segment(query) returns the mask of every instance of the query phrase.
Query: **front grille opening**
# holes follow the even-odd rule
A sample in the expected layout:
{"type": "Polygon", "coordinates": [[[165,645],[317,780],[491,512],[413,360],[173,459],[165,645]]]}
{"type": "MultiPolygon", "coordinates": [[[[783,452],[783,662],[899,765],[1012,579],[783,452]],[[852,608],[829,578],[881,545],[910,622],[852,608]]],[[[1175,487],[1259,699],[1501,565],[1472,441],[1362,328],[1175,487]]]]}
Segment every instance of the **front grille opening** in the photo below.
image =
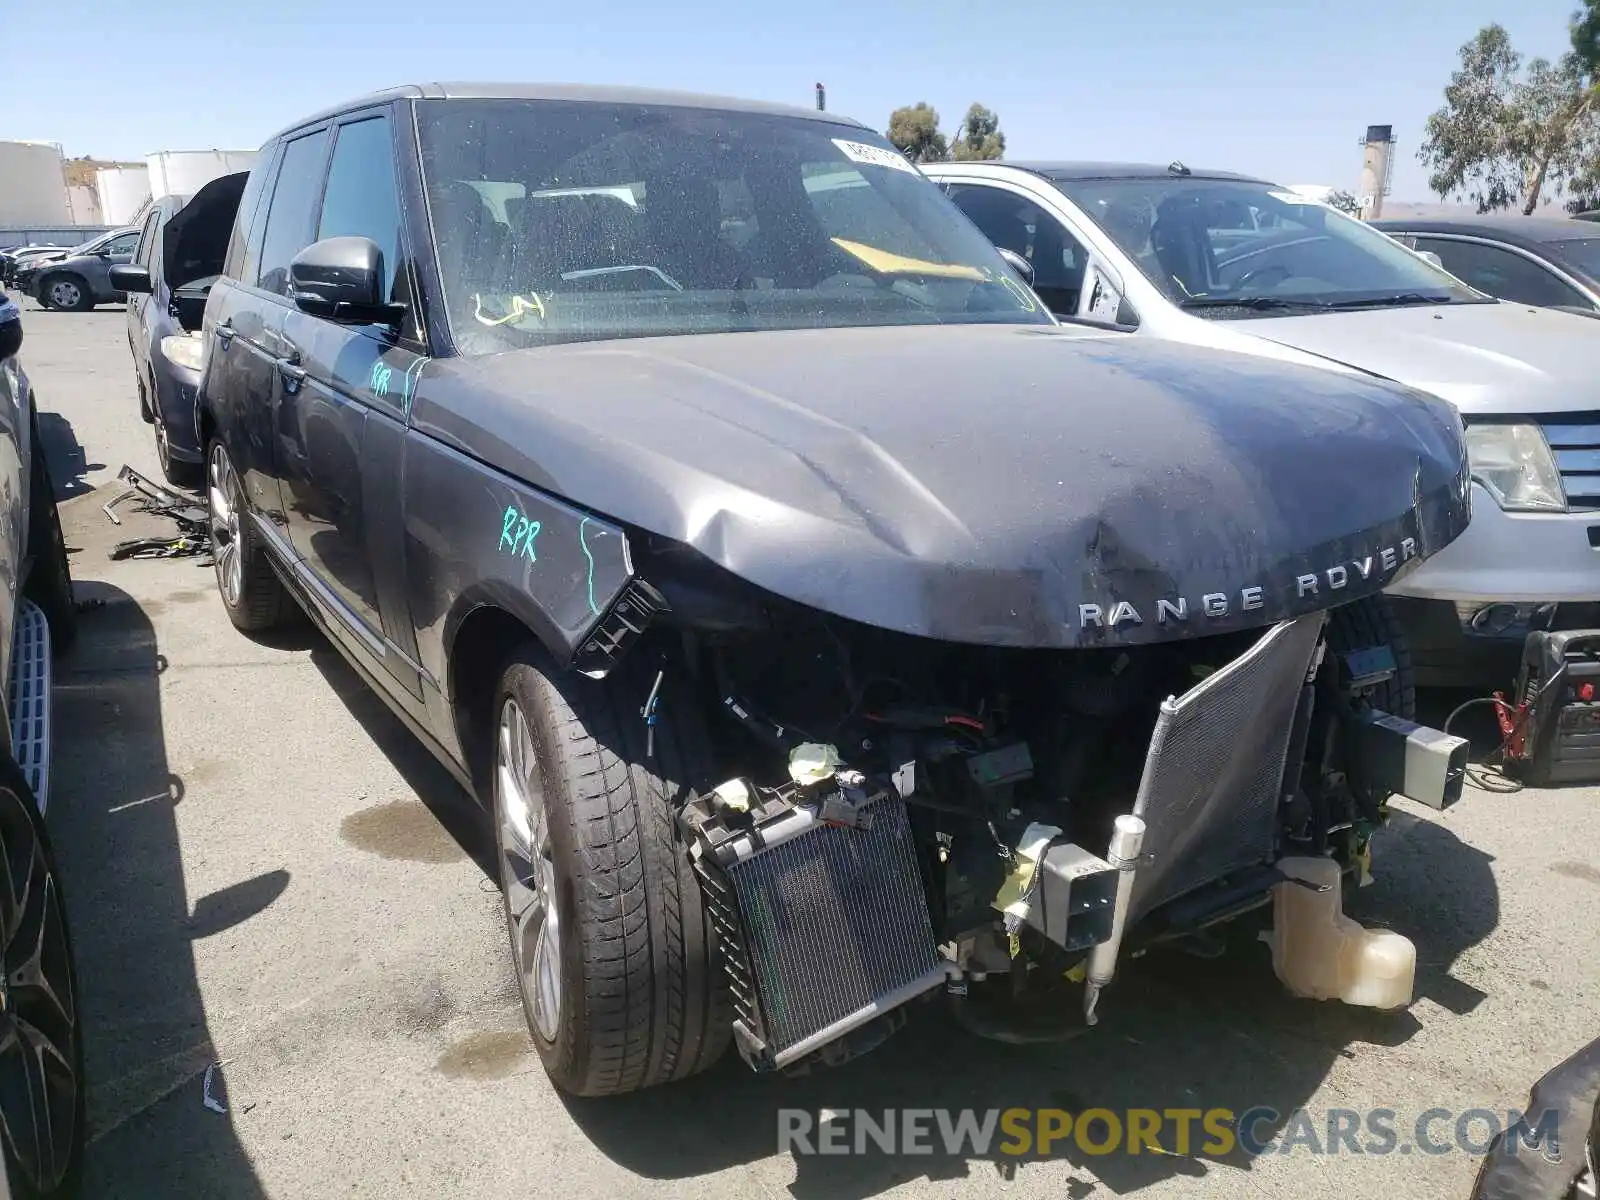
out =
{"type": "MultiPolygon", "coordinates": [[[[1577,511],[1600,510],[1600,413],[1586,413],[1568,420],[1544,420],[1542,427],[1559,471],[1569,508],[1577,511]]],[[[1595,544],[1594,530],[1590,530],[1591,544],[1595,544]]]]}

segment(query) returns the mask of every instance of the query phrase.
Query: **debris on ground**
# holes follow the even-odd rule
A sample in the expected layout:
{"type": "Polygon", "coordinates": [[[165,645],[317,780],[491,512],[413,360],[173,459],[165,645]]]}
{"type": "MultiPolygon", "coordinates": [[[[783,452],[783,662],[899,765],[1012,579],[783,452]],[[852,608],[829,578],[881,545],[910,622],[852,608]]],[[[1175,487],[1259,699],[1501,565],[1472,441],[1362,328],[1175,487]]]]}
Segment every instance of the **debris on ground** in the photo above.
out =
{"type": "Polygon", "coordinates": [[[225,1084],[220,1075],[221,1062],[209,1064],[206,1068],[203,1083],[203,1102],[206,1109],[225,1116],[229,1112],[225,1103],[213,1094],[214,1083],[221,1085],[221,1091],[224,1098],[226,1097],[225,1084]]]}
{"type": "Polygon", "coordinates": [[[117,477],[129,486],[102,507],[108,518],[116,525],[122,524],[117,508],[127,502],[133,502],[133,511],[153,514],[171,520],[178,528],[177,535],[135,538],[115,544],[108,554],[114,560],[133,558],[170,558],[209,555],[211,551],[211,535],[208,509],[196,497],[158,484],[124,464],[117,477]]]}

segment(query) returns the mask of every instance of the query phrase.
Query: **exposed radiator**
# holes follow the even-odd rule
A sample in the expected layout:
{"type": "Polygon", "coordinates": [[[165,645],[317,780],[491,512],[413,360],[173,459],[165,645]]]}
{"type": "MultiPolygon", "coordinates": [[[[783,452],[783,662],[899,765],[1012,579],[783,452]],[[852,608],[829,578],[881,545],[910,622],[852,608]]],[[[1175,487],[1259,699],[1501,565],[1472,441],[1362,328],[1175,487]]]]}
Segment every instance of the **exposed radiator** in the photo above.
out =
{"type": "Polygon", "coordinates": [[[695,837],[694,855],[711,918],[718,929],[736,1010],[735,1035],[742,1054],[756,1067],[782,1068],[940,984],[945,977],[936,947],[907,813],[899,796],[887,790],[867,793],[829,787],[827,810],[796,789],[750,794],[757,803],[746,813],[731,814],[702,799],[685,810],[685,824],[695,837]],[[855,821],[854,827],[824,820],[822,813],[855,821]]]}
{"type": "Polygon", "coordinates": [[[1148,752],[1134,811],[1147,824],[1128,919],[1133,920],[1162,903],[1246,867],[1269,862],[1275,857],[1280,791],[1299,696],[1326,619],[1317,612],[1270,628],[1248,651],[1183,694],[1163,701],[1148,752]]]}

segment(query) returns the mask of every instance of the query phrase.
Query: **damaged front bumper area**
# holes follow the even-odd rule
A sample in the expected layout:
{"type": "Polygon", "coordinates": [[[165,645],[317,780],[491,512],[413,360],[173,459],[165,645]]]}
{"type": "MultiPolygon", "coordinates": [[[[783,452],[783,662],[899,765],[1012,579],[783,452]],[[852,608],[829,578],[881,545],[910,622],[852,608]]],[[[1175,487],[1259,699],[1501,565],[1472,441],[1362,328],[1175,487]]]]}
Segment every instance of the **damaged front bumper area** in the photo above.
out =
{"type": "MultiPolygon", "coordinates": [[[[1370,706],[1371,655],[1333,655],[1326,644],[1327,613],[1314,613],[1269,627],[1235,658],[1159,704],[1137,781],[1120,811],[1090,812],[1062,796],[1045,803],[1016,789],[1034,770],[1027,744],[972,748],[959,758],[980,802],[963,812],[942,789],[929,788],[928,740],[902,734],[873,771],[842,762],[832,744],[792,747],[789,777],[773,786],[738,777],[687,805],[679,820],[718,932],[737,1016],[734,1037],[745,1060],[759,1070],[842,1060],[871,1047],[905,1021],[908,1002],[942,990],[971,1019],[979,990],[1002,995],[1017,1010],[1041,982],[1055,1011],[1051,1037],[1095,1024],[1119,960],[1130,947],[1190,936],[1269,901],[1274,903],[1273,962],[1280,979],[1297,994],[1393,1009],[1409,1004],[1416,951],[1403,936],[1364,930],[1341,912],[1342,879],[1366,871],[1368,839],[1395,793],[1442,810],[1461,796],[1467,744],[1370,706]]],[[[971,1027],[1010,1040],[1040,1040],[991,1012],[971,1027]]]]}

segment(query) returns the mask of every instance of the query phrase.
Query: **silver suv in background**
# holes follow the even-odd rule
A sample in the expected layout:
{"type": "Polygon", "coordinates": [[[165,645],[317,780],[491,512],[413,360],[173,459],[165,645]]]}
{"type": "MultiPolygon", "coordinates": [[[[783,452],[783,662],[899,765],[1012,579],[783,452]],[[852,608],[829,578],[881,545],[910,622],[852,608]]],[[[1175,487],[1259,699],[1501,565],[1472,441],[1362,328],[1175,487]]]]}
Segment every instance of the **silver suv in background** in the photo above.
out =
{"type": "Polygon", "coordinates": [[[1370,226],[1265,180],[1183,165],[942,163],[923,168],[994,242],[1028,260],[1037,294],[1062,319],[1391,378],[1450,401],[1464,416],[1473,471],[1473,521],[1463,536],[1389,590],[1412,647],[1420,683],[1479,683],[1508,677],[1530,629],[1600,626],[1600,341],[1592,321],[1574,314],[1494,301],[1370,226]]]}
{"type": "Polygon", "coordinates": [[[126,264],[132,260],[140,235],[138,226],[113,231],[57,257],[39,258],[19,267],[16,274],[17,288],[38,301],[42,307],[86,312],[101,303],[120,302],[125,296],[111,284],[110,271],[114,265],[126,264]]]}

